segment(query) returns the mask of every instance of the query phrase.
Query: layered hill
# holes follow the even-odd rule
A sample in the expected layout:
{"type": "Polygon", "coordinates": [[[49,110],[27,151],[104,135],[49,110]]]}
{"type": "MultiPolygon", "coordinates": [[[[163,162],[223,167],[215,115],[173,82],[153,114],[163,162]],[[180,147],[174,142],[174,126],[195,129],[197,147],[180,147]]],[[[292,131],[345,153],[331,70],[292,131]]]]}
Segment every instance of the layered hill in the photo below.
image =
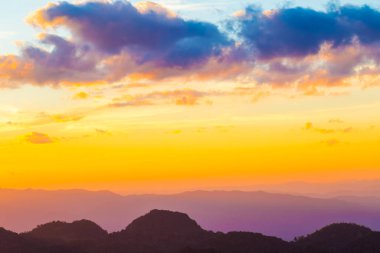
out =
{"type": "Polygon", "coordinates": [[[70,223],[57,221],[41,225],[29,232],[23,234],[24,236],[29,238],[50,241],[59,241],[68,242],[94,240],[101,240],[107,237],[108,233],[95,223],[87,220],[81,220],[70,223]]]}
{"type": "Polygon", "coordinates": [[[380,252],[380,233],[359,225],[345,223],[333,224],[290,242],[278,238],[250,232],[231,232],[227,233],[206,231],[185,213],[160,210],[154,210],[136,219],[123,230],[109,234],[97,225],[89,221],[79,221],[71,223],[54,222],[39,226],[28,233],[18,234],[0,228],[0,253],[6,253],[376,253],[380,252]]]}
{"type": "Polygon", "coordinates": [[[122,196],[109,192],[91,192],[78,190],[66,191],[43,191],[27,190],[23,191],[7,190],[0,190],[0,227],[4,227],[17,232],[29,231],[39,224],[43,224],[55,220],[71,221],[85,219],[92,220],[110,232],[120,231],[130,224],[134,218],[153,209],[176,210],[190,215],[203,227],[208,230],[225,232],[232,231],[253,231],[290,240],[301,235],[308,234],[324,226],[337,222],[353,223],[362,224],[375,230],[380,230],[380,209],[343,200],[335,199],[325,199],[263,192],[217,191],[200,191],[171,195],[148,195],[122,196]]]}

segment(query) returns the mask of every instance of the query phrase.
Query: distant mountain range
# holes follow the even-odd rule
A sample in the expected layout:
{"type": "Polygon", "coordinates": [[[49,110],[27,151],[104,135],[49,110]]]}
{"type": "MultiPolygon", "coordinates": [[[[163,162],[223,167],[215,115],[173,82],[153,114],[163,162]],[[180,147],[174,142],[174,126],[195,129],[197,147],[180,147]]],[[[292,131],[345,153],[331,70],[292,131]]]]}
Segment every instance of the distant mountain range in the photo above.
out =
{"type": "MultiPolygon", "coordinates": [[[[97,192],[78,190],[56,191],[24,190],[10,190],[2,189],[0,193],[0,226],[18,232],[30,231],[39,224],[43,224],[53,220],[59,220],[68,222],[85,219],[92,220],[110,232],[120,231],[142,213],[146,213],[153,209],[173,210],[186,213],[198,221],[201,226],[207,230],[227,232],[232,231],[254,231],[286,240],[291,240],[296,237],[310,233],[329,224],[340,222],[361,224],[375,230],[380,230],[380,209],[374,205],[366,205],[354,198],[339,199],[335,198],[329,199],[305,197],[286,194],[276,194],[264,192],[216,191],[199,191],[170,195],[146,195],[124,196],[105,191],[97,192]]],[[[95,239],[95,234],[90,236],[95,239]]]]}
{"type": "MultiPolygon", "coordinates": [[[[239,189],[247,191],[255,191],[260,190],[269,192],[280,193],[293,194],[307,196],[330,198],[338,197],[343,196],[366,197],[375,197],[380,199],[380,180],[359,180],[355,181],[346,181],[327,183],[320,183],[298,182],[292,182],[277,184],[261,184],[257,185],[243,186],[239,187],[239,189]]],[[[224,187],[223,189],[228,189],[228,187],[224,187]]]]}
{"type": "Polygon", "coordinates": [[[205,230],[187,215],[183,213],[160,210],[154,210],[136,219],[123,230],[109,234],[98,225],[88,220],[82,220],[71,223],[59,222],[53,222],[41,225],[31,231],[18,234],[0,228],[0,253],[7,253],[376,253],[380,252],[380,233],[359,225],[344,223],[329,225],[309,235],[297,238],[290,242],[274,237],[266,236],[258,233],[242,232],[217,233],[205,230]]]}

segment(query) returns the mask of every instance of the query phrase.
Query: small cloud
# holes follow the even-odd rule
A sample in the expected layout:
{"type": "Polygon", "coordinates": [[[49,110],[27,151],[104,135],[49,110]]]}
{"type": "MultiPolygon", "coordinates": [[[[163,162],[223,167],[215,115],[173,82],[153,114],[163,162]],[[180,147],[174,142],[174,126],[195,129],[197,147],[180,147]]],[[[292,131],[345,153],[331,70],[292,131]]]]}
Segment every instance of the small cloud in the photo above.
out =
{"type": "Polygon", "coordinates": [[[321,134],[332,134],[336,132],[335,130],[331,129],[318,128],[314,128],[315,131],[321,134]]]}
{"type": "Polygon", "coordinates": [[[153,105],[153,103],[149,101],[146,100],[132,99],[131,100],[123,102],[119,102],[116,100],[114,100],[118,102],[115,102],[111,103],[106,107],[112,108],[116,108],[131,107],[144,106],[153,105]]]}
{"type": "Polygon", "coordinates": [[[314,126],[311,122],[306,122],[304,128],[302,129],[306,130],[311,131],[322,134],[326,134],[341,133],[350,133],[354,130],[353,129],[352,127],[343,128],[338,129],[338,128],[333,129],[327,128],[319,128],[314,126]]]}
{"type": "Polygon", "coordinates": [[[32,144],[46,144],[53,143],[54,141],[54,139],[49,136],[45,134],[36,132],[31,132],[33,133],[29,133],[24,136],[23,137],[24,141],[25,141],[32,144]]]}
{"type": "Polygon", "coordinates": [[[113,103],[109,104],[108,107],[115,107],[140,106],[159,104],[163,102],[167,102],[175,104],[181,106],[187,106],[198,105],[200,99],[208,95],[216,95],[213,93],[211,93],[194,90],[188,89],[183,90],[158,91],[145,94],[129,95],[113,99],[113,103]]]}
{"type": "Polygon", "coordinates": [[[96,133],[103,135],[110,135],[111,133],[109,131],[101,129],[95,129],[96,133]]]}
{"type": "Polygon", "coordinates": [[[56,114],[54,115],[49,115],[49,116],[53,122],[60,123],[64,123],[69,122],[78,121],[84,118],[82,117],[84,116],[79,115],[61,114],[56,114]]]}
{"type": "Polygon", "coordinates": [[[308,86],[306,87],[301,87],[299,88],[303,91],[303,95],[308,96],[324,96],[325,94],[326,93],[322,91],[317,88],[318,87],[312,86],[308,87],[308,86]]]}
{"type": "Polygon", "coordinates": [[[74,99],[79,100],[84,100],[89,98],[89,94],[85,92],[80,92],[76,94],[73,96],[74,99]]]}
{"type": "Polygon", "coordinates": [[[347,133],[349,133],[353,131],[353,128],[351,127],[350,127],[343,129],[342,132],[347,133]]]}

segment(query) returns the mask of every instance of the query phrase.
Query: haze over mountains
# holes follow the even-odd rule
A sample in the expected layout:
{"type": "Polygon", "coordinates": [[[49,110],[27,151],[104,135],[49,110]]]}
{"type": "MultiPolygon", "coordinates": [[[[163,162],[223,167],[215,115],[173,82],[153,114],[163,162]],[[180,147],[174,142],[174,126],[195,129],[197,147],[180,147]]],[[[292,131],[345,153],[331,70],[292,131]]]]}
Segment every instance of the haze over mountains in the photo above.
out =
{"type": "MultiPolygon", "coordinates": [[[[94,192],[79,190],[55,191],[27,190],[10,190],[2,189],[0,193],[0,226],[16,232],[23,232],[28,231],[41,224],[56,220],[69,221],[87,219],[91,220],[110,232],[119,231],[132,222],[136,217],[153,209],[163,209],[183,212],[188,214],[200,223],[202,227],[208,230],[228,232],[229,231],[253,231],[290,240],[297,236],[308,234],[326,225],[339,222],[350,222],[364,225],[375,230],[380,230],[380,209],[375,204],[367,206],[365,197],[319,198],[298,196],[287,194],[276,194],[264,192],[218,191],[199,191],[168,195],[143,195],[123,196],[104,191],[100,192],[94,192]]],[[[367,197],[371,204],[372,197],[367,197]]]]}
{"type": "Polygon", "coordinates": [[[0,228],[0,252],[5,253],[122,253],[128,252],[139,253],[378,253],[380,249],[380,233],[359,225],[343,223],[329,225],[311,234],[298,238],[294,241],[288,242],[278,238],[250,232],[242,232],[216,233],[205,230],[186,214],[162,210],[154,210],[136,219],[121,231],[109,234],[98,225],[88,220],[82,220],[71,223],[59,222],[52,222],[41,225],[29,232],[18,234],[0,228]]]}

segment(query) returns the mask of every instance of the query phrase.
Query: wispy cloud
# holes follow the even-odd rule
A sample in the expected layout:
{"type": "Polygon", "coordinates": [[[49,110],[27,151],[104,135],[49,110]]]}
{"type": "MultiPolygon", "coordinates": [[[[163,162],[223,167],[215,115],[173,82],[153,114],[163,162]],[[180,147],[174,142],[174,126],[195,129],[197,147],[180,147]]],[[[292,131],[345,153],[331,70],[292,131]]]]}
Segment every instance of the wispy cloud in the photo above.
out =
{"type": "Polygon", "coordinates": [[[219,92],[207,92],[188,89],[182,90],[157,91],[149,93],[134,95],[129,95],[121,97],[115,98],[111,104],[109,104],[109,107],[116,107],[139,106],[152,105],[156,103],[162,103],[164,101],[181,106],[191,106],[199,104],[200,100],[201,99],[207,96],[213,96],[220,94],[219,92]]]}
{"type": "MultiPolygon", "coordinates": [[[[326,128],[316,127],[313,123],[309,122],[306,122],[303,129],[310,131],[311,131],[322,134],[327,134],[346,133],[350,133],[354,131],[354,129],[353,127],[335,128],[326,128]]],[[[331,123],[330,120],[329,123],[331,123]]],[[[335,122],[337,121],[332,121],[335,122]]]]}
{"type": "Polygon", "coordinates": [[[29,133],[23,136],[22,137],[23,140],[29,143],[34,144],[49,144],[54,142],[54,138],[51,137],[46,134],[42,133],[34,132],[30,133],[29,133]]]}

